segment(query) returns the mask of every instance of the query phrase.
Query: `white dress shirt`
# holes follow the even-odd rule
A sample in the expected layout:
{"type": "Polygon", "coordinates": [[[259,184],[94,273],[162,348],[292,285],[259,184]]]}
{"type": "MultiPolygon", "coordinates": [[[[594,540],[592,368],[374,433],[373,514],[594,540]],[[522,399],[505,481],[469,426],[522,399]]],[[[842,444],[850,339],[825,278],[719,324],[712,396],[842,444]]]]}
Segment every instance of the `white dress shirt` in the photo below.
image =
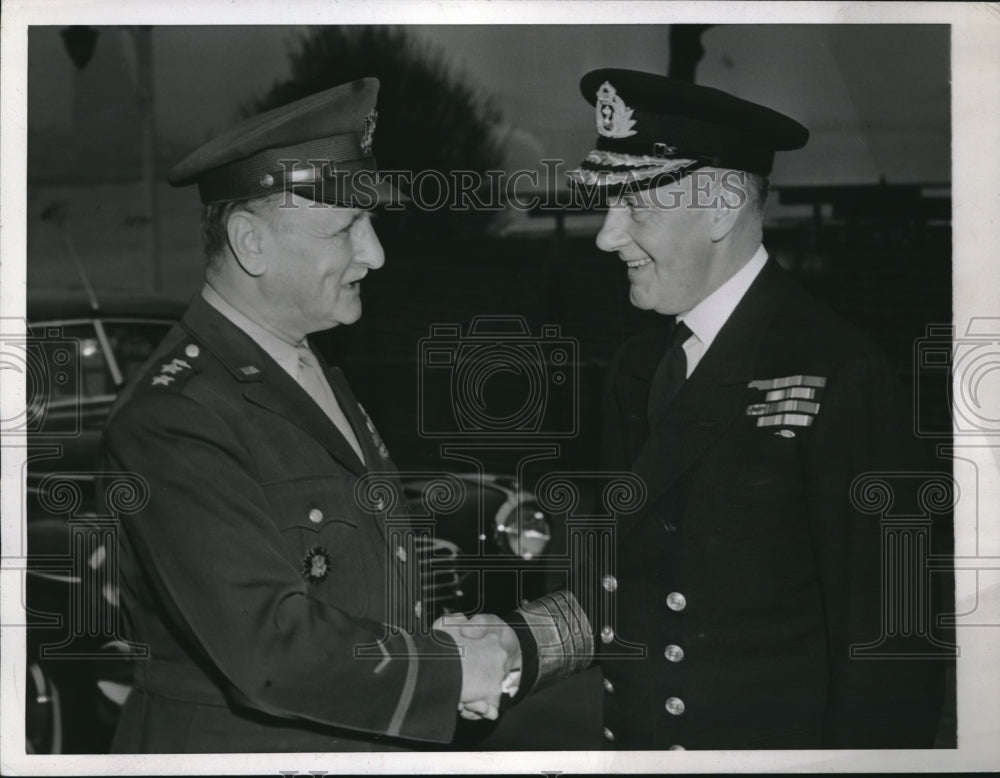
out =
{"type": "Polygon", "coordinates": [[[685,323],[693,333],[683,344],[687,362],[687,378],[691,375],[706,352],[766,263],[768,254],[761,244],[752,257],[743,267],[711,294],[687,312],[678,315],[677,320],[685,323]]]}
{"type": "Polygon", "coordinates": [[[251,338],[284,370],[305,390],[327,415],[352,447],[361,462],[365,462],[363,453],[354,431],[339,404],[306,340],[296,344],[287,341],[253,321],[233,306],[206,281],[201,293],[204,300],[251,338]]]}

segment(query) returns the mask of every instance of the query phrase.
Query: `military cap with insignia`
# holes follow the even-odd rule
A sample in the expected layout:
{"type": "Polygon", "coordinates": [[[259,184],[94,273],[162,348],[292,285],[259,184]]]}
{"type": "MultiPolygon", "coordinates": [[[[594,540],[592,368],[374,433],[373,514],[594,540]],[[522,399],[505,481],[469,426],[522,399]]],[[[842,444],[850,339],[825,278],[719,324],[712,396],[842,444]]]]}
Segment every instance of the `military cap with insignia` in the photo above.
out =
{"type": "Polygon", "coordinates": [[[739,170],[766,176],[771,171],[775,151],[799,149],[808,141],[809,131],[795,120],[769,108],[741,99],[718,89],[697,85],[650,73],[623,69],[599,69],[585,74],[579,83],[582,94],[594,107],[598,136],[596,146],[577,169],[568,172],[571,182],[584,187],[607,187],[652,188],[706,166],[739,170]]]}
{"type": "Polygon", "coordinates": [[[379,181],[372,144],[377,112],[375,108],[379,84],[376,78],[364,78],[334,87],[246,119],[194,151],[168,173],[168,182],[174,186],[198,185],[201,202],[210,204],[249,199],[289,191],[315,201],[338,205],[368,207],[393,198],[402,199],[386,181],[379,181]]]}

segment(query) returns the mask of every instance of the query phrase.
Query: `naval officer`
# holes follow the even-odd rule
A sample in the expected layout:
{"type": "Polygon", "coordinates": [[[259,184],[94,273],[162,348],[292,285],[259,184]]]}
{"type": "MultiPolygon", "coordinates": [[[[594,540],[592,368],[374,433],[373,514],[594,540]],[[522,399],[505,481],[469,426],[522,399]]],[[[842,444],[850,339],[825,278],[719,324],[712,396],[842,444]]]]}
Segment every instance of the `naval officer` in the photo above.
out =
{"type": "Polygon", "coordinates": [[[910,424],[898,401],[893,371],[868,337],[805,295],[769,255],[762,241],[763,210],[774,153],[803,147],[809,131],[790,117],[718,90],[632,70],[604,69],[583,76],[580,91],[595,108],[596,146],[570,178],[581,190],[606,198],[609,208],[596,242],[629,277],[631,304],[662,315],[663,325],[630,338],[612,359],[604,409],[603,462],[608,472],[634,472],[646,486],[644,506],[616,523],[613,547],[580,561],[580,574],[569,587],[528,604],[507,619],[521,642],[501,623],[479,616],[469,635],[491,627],[522,655],[519,697],[599,660],[604,676],[604,742],[611,749],[911,748],[932,746],[942,699],[941,666],[920,658],[923,642],[884,634],[881,523],[851,500],[852,483],[867,473],[910,472],[910,424]]]}

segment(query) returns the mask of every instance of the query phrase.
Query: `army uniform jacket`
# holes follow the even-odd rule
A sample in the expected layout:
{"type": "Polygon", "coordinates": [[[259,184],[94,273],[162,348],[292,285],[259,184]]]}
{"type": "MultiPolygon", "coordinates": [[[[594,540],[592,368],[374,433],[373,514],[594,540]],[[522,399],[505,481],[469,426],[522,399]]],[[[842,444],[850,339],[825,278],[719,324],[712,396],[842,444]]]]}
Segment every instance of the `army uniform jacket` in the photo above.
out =
{"type": "Polygon", "coordinates": [[[149,498],[116,508],[114,494],[104,495],[111,512],[120,517],[121,590],[124,615],[133,641],[148,646],[150,659],[136,661],[135,687],[123,709],[114,748],[123,752],[310,751],[390,749],[414,741],[448,742],[452,737],[461,685],[461,666],[454,641],[420,626],[419,578],[397,476],[383,444],[337,369],[323,369],[364,450],[367,468],[321,409],[254,341],[199,297],[115,407],[104,437],[106,488],[111,489],[114,472],[133,472],[145,483],[149,498]]]}
{"type": "MultiPolygon", "coordinates": [[[[865,473],[908,469],[908,421],[897,402],[892,370],[863,335],[806,296],[773,262],[768,262],[655,427],[649,430],[646,411],[651,379],[666,349],[666,332],[641,332],[625,343],[611,364],[605,410],[604,463],[607,470],[632,472],[645,482],[645,506],[617,520],[614,552],[585,559],[580,584],[537,600],[509,619],[520,632],[525,659],[522,693],[585,666],[596,652],[604,674],[604,735],[608,748],[693,749],[931,747],[942,695],[939,664],[913,659],[851,658],[851,647],[882,641],[881,517],[854,510],[851,483],[865,473]]],[[[906,640],[888,641],[879,654],[920,651],[906,640]]]]}

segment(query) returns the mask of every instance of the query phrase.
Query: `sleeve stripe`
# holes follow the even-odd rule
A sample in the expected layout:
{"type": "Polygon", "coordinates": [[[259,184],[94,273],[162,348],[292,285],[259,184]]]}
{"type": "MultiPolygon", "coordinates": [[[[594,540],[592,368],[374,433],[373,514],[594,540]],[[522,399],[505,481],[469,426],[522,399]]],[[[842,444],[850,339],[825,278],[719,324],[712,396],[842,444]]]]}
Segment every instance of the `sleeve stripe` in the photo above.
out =
{"type": "Polygon", "coordinates": [[[530,630],[538,648],[538,674],[534,687],[571,674],[586,667],[593,660],[594,646],[592,631],[588,618],[576,599],[570,592],[561,591],[546,595],[517,610],[530,630]]]}
{"type": "Polygon", "coordinates": [[[417,684],[418,666],[418,655],[417,648],[413,639],[408,633],[400,632],[406,643],[408,664],[406,677],[397,707],[388,726],[386,734],[397,737],[400,733],[407,714],[412,704],[417,684]]]}

